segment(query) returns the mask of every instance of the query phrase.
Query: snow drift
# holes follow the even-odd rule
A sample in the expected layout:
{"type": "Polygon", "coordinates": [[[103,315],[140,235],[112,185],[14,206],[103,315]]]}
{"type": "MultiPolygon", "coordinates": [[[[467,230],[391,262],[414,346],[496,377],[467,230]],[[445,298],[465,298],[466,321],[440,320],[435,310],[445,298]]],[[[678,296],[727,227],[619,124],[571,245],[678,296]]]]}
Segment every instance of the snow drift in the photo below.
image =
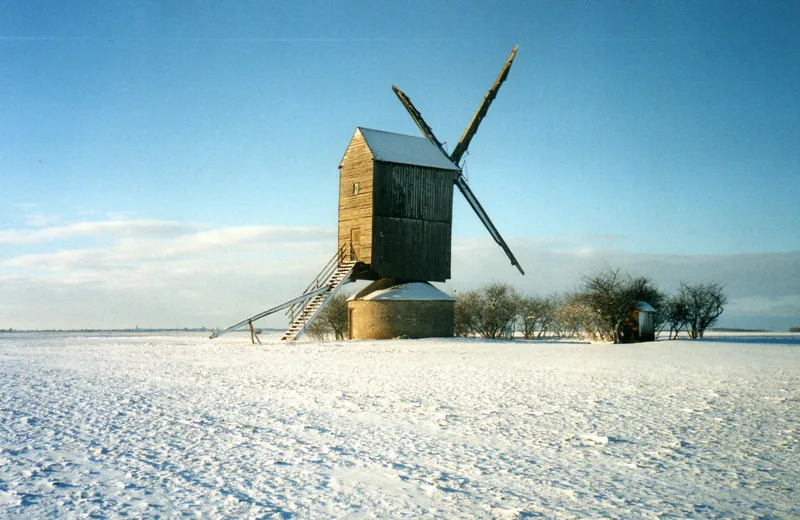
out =
{"type": "Polygon", "coordinates": [[[0,517],[159,516],[269,518],[388,518],[799,517],[800,449],[798,445],[800,350],[793,341],[725,340],[660,342],[630,346],[464,340],[423,340],[249,345],[243,336],[210,341],[199,335],[0,334],[0,517]]]}

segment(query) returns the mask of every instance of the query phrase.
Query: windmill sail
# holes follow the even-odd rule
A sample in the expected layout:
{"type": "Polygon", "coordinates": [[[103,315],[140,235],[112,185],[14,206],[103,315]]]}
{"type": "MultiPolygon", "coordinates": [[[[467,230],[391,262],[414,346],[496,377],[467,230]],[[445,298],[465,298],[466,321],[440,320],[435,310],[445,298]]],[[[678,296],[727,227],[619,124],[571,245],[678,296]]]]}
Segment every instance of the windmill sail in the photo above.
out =
{"type": "Polygon", "coordinates": [[[392,89],[408,112],[424,136],[432,143],[437,146],[446,157],[451,158],[444,149],[443,145],[433,133],[432,129],[424,120],[421,114],[412,103],[409,97],[394,85],[393,84],[392,89]]]}
{"type": "Polygon", "coordinates": [[[471,190],[466,182],[465,178],[459,174],[455,182],[459,189],[475,212],[483,223],[496,243],[502,248],[514,266],[524,275],[525,273],[523,269],[483,208],[477,198],[471,190]]]}
{"type": "Polygon", "coordinates": [[[459,142],[456,146],[450,158],[457,166],[466,151],[480,124],[497,94],[503,82],[506,80],[518,48],[515,44],[509,57],[500,72],[495,82],[484,98],[481,104],[463,134],[459,142]]]}

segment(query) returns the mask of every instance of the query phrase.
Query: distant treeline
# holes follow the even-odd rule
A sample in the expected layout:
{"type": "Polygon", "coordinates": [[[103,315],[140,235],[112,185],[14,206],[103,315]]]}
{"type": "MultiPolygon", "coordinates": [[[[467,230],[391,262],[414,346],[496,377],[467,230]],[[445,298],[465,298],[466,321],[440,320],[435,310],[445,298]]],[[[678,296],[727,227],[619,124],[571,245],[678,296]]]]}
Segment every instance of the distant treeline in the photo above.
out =
{"type": "Polygon", "coordinates": [[[661,290],[651,278],[644,276],[635,277],[618,269],[607,268],[584,277],[581,287],[567,293],[542,296],[521,295],[514,287],[506,284],[492,283],[478,290],[467,291],[456,295],[455,310],[455,333],[459,336],[476,336],[488,338],[512,337],[517,330],[527,339],[550,337],[574,337],[596,341],[619,342],[623,340],[625,322],[640,302],[645,302],[655,309],[653,323],[655,332],[667,332],[670,339],[676,339],[682,331],[691,339],[702,338],[706,329],[715,323],[724,310],[727,299],[721,284],[715,282],[701,283],[681,282],[677,293],[670,295],[661,290]]]}
{"type": "Polygon", "coordinates": [[[770,331],[763,329],[757,329],[735,328],[726,328],[716,327],[708,329],[711,331],[718,332],[723,332],[746,333],[765,333],[770,331]]]}

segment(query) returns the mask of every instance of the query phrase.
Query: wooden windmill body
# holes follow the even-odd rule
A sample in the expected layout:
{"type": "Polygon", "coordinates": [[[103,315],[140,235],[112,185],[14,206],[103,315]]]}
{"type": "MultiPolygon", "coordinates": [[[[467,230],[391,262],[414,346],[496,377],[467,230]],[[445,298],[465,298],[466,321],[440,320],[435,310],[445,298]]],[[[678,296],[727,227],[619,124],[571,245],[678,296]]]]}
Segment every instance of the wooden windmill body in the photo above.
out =
{"type": "Polygon", "coordinates": [[[460,162],[488,109],[507,76],[517,51],[515,46],[491,89],[487,93],[453,152],[448,154],[420,113],[403,92],[393,86],[394,91],[424,136],[417,137],[357,127],[340,164],[338,236],[338,252],[301,296],[214,334],[212,338],[248,323],[255,342],[252,321],[288,307],[291,325],[282,339],[291,340],[298,339],[324,306],[342,285],[358,279],[373,280],[373,284],[358,294],[355,302],[350,302],[350,330],[368,331],[360,338],[376,338],[402,336],[414,337],[452,335],[453,299],[441,292],[441,297],[431,297],[433,288],[428,282],[445,282],[451,275],[452,210],[454,187],[458,188],[496,242],[523,275],[524,271],[462,175],[460,162]],[[354,327],[354,320],[384,320],[385,324],[363,323],[354,327]],[[425,294],[425,304],[415,303],[414,294],[425,294]],[[418,284],[429,284],[421,292],[418,284]]]}
{"type": "Polygon", "coordinates": [[[340,164],[338,243],[340,247],[352,245],[352,258],[362,263],[366,268],[360,271],[356,278],[367,279],[391,278],[401,280],[444,281],[450,278],[453,188],[458,169],[426,139],[364,128],[357,128],[340,164]]]}

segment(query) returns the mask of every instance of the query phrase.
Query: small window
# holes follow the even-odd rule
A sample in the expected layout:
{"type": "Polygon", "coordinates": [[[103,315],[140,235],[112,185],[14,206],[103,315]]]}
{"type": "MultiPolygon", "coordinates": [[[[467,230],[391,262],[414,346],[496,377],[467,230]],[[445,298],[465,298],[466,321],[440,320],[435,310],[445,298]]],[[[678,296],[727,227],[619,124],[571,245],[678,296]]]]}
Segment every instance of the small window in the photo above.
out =
{"type": "Polygon", "coordinates": [[[358,195],[360,190],[360,188],[359,183],[354,183],[353,186],[353,195],[358,195]]]}

